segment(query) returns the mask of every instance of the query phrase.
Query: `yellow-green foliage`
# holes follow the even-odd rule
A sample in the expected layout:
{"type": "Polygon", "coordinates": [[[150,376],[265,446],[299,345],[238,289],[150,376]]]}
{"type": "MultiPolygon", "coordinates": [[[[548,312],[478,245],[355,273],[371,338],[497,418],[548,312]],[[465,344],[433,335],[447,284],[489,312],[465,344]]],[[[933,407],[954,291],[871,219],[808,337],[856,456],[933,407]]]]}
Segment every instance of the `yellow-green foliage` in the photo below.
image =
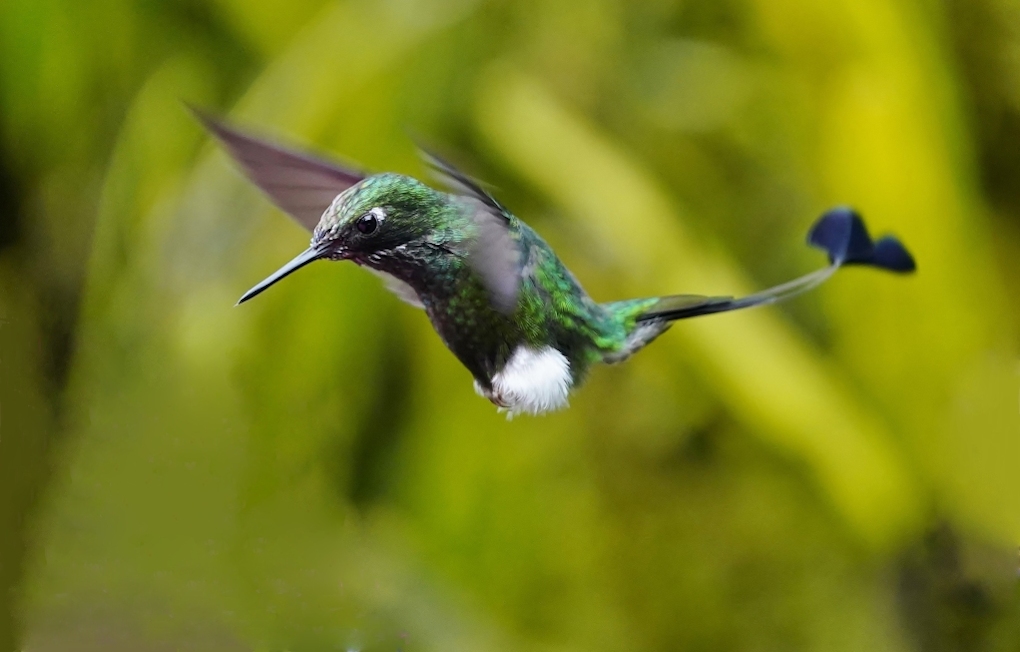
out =
{"type": "Polygon", "coordinates": [[[350,0],[191,0],[5,0],[0,3],[0,630],[0,646],[29,650],[1013,650],[1020,646],[1015,547],[1020,540],[1020,381],[1016,298],[1020,293],[1020,29],[1020,10],[1004,0],[925,4],[906,0],[591,0],[350,0]],[[417,312],[353,265],[317,263],[243,308],[232,305],[242,292],[304,247],[308,236],[250,188],[184,109],[181,101],[216,110],[247,126],[385,170],[422,176],[408,133],[440,143],[551,243],[598,301],[676,293],[743,294],[798,275],[822,262],[801,240],[816,215],[836,204],[855,205],[877,233],[895,231],[915,254],[920,271],[910,279],[853,270],[792,304],[682,322],[623,366],[596,369],[567,412],[507,422],[472,391],[470,378],[417,312]]]}

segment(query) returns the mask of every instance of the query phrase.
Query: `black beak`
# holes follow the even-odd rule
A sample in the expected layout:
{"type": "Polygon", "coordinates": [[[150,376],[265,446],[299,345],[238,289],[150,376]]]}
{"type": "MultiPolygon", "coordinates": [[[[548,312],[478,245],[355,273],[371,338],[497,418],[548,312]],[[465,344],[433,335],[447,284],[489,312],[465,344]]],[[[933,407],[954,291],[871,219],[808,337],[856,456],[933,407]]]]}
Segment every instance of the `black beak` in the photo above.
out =
{"type": "Polygon", "coordinates": [[[246,292],[238,301],[236,305],[246,302],[280,280],[308,264],[326,256],[326,252],[318,248],[310,247],[282,267],[270,276],[246,292]]]}

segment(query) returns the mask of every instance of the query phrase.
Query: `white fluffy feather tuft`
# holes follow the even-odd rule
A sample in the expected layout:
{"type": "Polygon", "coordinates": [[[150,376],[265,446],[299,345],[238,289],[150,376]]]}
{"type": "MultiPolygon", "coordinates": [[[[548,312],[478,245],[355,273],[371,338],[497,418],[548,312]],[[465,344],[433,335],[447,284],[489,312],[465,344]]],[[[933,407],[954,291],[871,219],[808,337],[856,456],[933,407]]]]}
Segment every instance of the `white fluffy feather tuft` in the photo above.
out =
{"type": "Polygon", "coordinates": [[[568,403],[568,396],[572,383],[569,361],[561,352],[550,346],[537,349],[521,344],[516,348],[504,367],[492,379],[492,395],[483,391],[476,382],[476,391],[506,410],[509,418],[521,413],[536,415],[565,407],[568,403]]]}
{"type": "Polygon", "coordinates": [[[417,308],[424,308],[424,307],[417,293],[410,285],[390,274],[370,267],[365,267],[372,273],[382,279],[387,289],[393,293],[403,301],[417,308]]]}

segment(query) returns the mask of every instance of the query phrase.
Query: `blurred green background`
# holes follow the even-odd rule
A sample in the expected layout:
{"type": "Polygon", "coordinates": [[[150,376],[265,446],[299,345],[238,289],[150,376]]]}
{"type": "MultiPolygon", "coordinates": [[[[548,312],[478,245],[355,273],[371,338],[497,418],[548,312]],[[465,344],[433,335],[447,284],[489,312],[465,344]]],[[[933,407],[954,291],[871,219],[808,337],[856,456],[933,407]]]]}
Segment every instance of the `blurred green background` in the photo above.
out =
{"type": "Polygon", "coordinates": [[[23,650],[1020,650],[1020,356],[1020,3],[1004,0],[651,0],[647,1],[319,0],[3,0],[0,17],[0,647],[23,650]],[[784,281],[823,262],[801,239],[815,216],[836,203],[859,207],[875,230],[898,233],[918,257],[919,274],[906,279],[855,269],[784,306],[683,322],[625,365],[597,369],[564,413],[508,422],[472,391],[469,375],[443,347],[422,313],[397,302],[375,278],[352,265],[315,265],[241,309],[236,297],[304,247],[308,237],[245,182],[181,106],[184,100],[287,142],[341,154],[372,169],[424,174],[407,133],[438,143],[544,235],[599,300],[682,292],[732,295],[784,281]]]}

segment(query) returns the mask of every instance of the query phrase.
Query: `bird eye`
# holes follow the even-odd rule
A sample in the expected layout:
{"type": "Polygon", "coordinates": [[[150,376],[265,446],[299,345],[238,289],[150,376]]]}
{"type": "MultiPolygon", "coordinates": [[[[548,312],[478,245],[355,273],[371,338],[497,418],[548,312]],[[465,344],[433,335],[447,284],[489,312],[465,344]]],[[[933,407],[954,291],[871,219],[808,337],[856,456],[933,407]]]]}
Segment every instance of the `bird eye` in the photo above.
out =
{"type": "Polygon", "coordinates": [[[359,232],[366,235],[372,234],[378,228],[378,218],[372,213],[367,213],[359,218],[356,223],[356,227],[359,232]]]}

